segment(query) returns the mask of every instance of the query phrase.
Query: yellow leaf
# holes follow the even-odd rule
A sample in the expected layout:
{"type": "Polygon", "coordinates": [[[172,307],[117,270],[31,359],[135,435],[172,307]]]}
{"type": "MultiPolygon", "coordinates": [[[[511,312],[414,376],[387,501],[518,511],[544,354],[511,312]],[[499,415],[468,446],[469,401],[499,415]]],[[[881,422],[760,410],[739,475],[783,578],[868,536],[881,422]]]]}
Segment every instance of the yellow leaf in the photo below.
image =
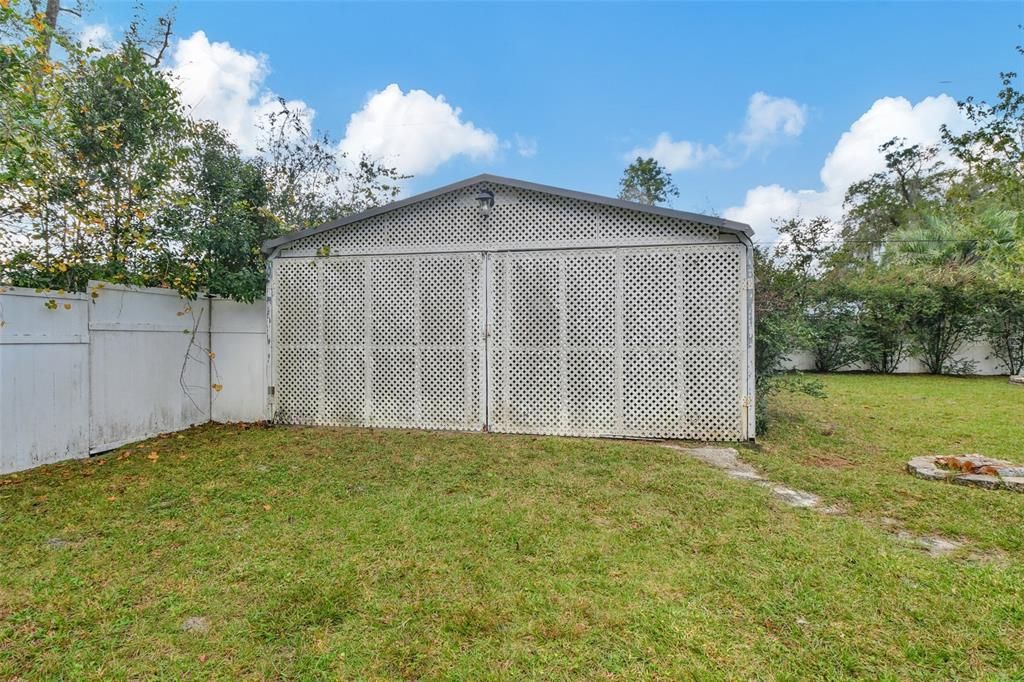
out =
{"type": "Polygon", "coordinates": [[[214,391],[219,392],[221,391],[223,387],[220,383],[215,383],[211,385],[211,387],[214,391]]]}
{"type": "Polygon", "coordinates": [[[264,504],[263,507],[264,510],[267,511],[271,510],[271,505],[267,504],[264,504]]]}
{"type": "Polygon", "coordinates": [[[159,454],[155,451],[150,453],[147,457],[150,461],[154,462],[158,460],[159,458],[159,454]]]}
{"type": "Polygon", "coordinates": [[[70,303],[66,303],[62,306],[67,310],[71,310],[72,306],[70,303]]]}
{"type": "Polygon", "coordinates": [[[216,353],[212,351],[211,350],[208,354],[210,358],[210,359],[214,359],[216,357],[216,353]]]}

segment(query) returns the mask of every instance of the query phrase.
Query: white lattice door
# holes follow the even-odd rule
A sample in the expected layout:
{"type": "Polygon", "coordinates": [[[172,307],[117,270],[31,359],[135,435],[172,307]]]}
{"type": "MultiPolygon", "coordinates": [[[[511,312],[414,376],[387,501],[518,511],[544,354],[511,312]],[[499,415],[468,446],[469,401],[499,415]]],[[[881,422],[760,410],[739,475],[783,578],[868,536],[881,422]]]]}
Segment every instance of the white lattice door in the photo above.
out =
{"type": "Polygon", "coordinates": [[[488,256],[488,398],[490,427],[495,431],[545,434],[634,436],[726,440],[746,438],[744,393],[746,360],[745,259],[742,244],[494,253],[488,256]]]}
{"type": "Polygon", "coordinates": [[[273,269],[272,297],[276,419],[285,423],[355,425],[473,430],[571,435],[663,437],[720,440],[745,439],[746,325],[746,257],[741,244],[702,245],[418,255],[380,255],[276,259],[273,269]]]}
{"type": "Polygon", "coordinates": [[[482,254],[476,253],[278,259],[274,264],[272,289],[274,318],[275,419],[287,423],[477,430],[484,428],[484,359],[482,254]]]}

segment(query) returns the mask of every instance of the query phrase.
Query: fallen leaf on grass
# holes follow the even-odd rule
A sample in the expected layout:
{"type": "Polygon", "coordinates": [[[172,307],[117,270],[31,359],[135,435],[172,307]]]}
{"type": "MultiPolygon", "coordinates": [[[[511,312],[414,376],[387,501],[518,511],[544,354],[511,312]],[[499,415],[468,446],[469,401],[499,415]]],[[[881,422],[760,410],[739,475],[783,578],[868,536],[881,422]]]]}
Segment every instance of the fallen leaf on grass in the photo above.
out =
{"type": "Polygon", "coordinates": [[[155,463],[159,458],[159,454],[155,451],[150,453],[146,458],[155,463]]]}
{"type": "Polygon", "coordinates": [[[268,504],[264,504],[263,507],[264,510],[267,511],[271,510],[272,506],[268,504]]]}

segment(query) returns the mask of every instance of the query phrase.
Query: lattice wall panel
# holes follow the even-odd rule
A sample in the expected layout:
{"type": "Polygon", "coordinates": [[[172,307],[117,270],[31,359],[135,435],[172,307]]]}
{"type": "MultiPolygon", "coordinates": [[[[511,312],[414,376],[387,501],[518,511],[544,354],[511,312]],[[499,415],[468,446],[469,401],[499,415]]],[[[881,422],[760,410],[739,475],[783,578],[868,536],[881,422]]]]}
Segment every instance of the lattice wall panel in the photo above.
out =
{"type": "Polygon", "coordinates": [[[744,438],[745,331],[742,314],[746,295],[745,256],[742,245],[721,245],[492,253],[488,286],[491,336],[489,346],[490,420],[497,431],[578,435],[611,435],[723,440],[744,438]]]}
{"type": "Polygon", "coordinates": [[[483,282],[481,253],[441,255],[329,257],[276,259],[273,269],[272,298],[274,330],[276,418],[284,423],[357,425],[475,430],[483,427],[483,282]]]}
{"type": "Polygon", "coordinates": [[[302,238],[290,244],[282,251],[283,255],[313,255],[326,248],[330,254],[395,253],[399,251],[438,251],[453,248],[486,251],[513,248],[572,248],[584,241],[589,244],[706,243],[719,241],[719,228],[701,222],[657,215],[543,192],[493,183],[481,183],[446,193],[328,231],[302,238]],[[495,206],[489,218],[480,215],[475,198],[483,189],[495,192],[495,206]]]}
{"type": "Polygon", "coordinates": [[[274,271],[279,293],[276,301],[277,315],[276,341],[283,346],[319,346],[319,327],[320,311],[318,307],[317,293],[321,288],[317,263],[309,260],[279,260],[274,271]]]}

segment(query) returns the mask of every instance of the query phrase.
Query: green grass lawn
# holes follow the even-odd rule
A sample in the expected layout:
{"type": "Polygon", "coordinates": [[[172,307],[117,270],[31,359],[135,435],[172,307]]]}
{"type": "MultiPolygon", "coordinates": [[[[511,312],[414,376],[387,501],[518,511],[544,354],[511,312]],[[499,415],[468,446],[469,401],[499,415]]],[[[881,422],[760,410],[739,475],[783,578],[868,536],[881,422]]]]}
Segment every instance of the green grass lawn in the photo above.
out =
{"type": "Polygon", "coordinates": [[[763,488],[746,484],[653,443],[347,429],[204,427],[92,459],[0,478],[0,678],[519,678],[660,679],[720,677],[1019,678],[1024,672],[1024,494],[983,491],[911,478],[901,467],[913,455],[973,453],[1024,460],[1024,389],[997,379],[849,376],[826,376],[827,399],[783,396],[769,437],[741,455],[779,482],[816,493],[845,511],[834,515],[785,507],[763,488]],[[934,557],[894,535],[899,530],[961,540],[965,546],[950,556],[934,557]],[[205,618],[206,631],[182,630],[189,617],[205,618]]]}

